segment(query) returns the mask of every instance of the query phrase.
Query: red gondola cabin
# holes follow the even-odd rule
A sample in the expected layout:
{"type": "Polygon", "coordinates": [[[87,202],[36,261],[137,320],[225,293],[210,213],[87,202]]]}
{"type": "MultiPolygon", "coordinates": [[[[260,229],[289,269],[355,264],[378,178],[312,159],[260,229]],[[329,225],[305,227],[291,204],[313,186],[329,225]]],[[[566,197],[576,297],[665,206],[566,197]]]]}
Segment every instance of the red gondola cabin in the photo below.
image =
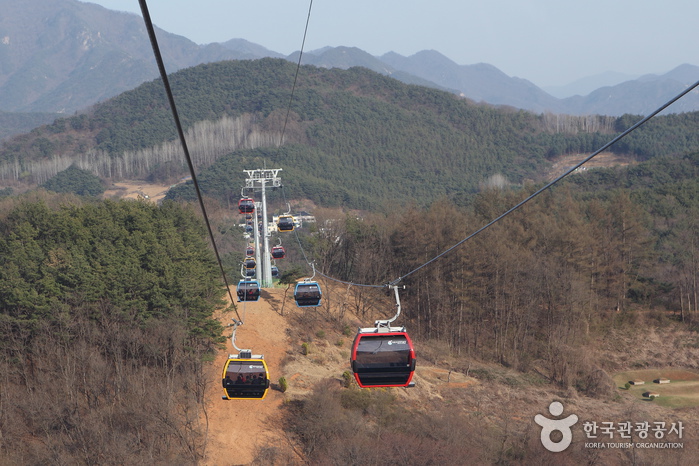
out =
{"type": "Polygon", "coordinates": [[[271,250],[271,256],[275,259],[282,259],[284,258],[286,254],[285,250],[283,246],[277,245],[279,246],[273,246],[271,250]]]}
{"type": "Polygon", "coordinates": [[[410,337],[402,327],[386,329],[380,329],[374,328],[360,329],[354,340],[351,355],[351,367],[358,385],[363,388],[380,387],[406,387],[410,386],[416,363],[415,353],[410,337]]]}
{"type": "Polygon", "coordinates": [[[246,214],[254,212],[255,207],[253,198],[241,198],[239,201],[238,205],[239,211],[241,214],[246,214]]]}

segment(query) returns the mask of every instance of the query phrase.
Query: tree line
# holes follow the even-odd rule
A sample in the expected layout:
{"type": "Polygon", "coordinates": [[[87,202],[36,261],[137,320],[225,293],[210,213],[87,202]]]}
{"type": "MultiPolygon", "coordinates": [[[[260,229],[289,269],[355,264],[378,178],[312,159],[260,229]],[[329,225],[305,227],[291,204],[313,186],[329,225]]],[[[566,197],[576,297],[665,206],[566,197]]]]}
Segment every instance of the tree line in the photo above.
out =
{"type": "MultiPolygon", "coordinates": [[[[446,92],[402,83],[362,68],[342,70],[302,66],[292,100],[291,95],[295,66],[284,60],[266,59],[213,63],[182,70],[172,75],[171,83],[193,158],[199,169],[213,165],[220,157],[247,158],[244,149],[293,145],[297,149],[269,151],[272,161],[309,175],[298,186],[314,185],[307,195],[317,201],[324,195],[322,183],[345,186],[352,207],[357,207],[363,196],[393,201],[404,197],[423,198],[426,204],[443,195],[477,192],[479,183],[499,172],[516,185],[539,179],[554,156],[592,152],[641,118],[630,114],[617,118],[599,116],[577,117],[535,113],[475,104],[446,92]],[[285,118],[290,101],[291,113],[285,118]]],[[[42,183],[73,164],[107,180],[134,177],[173,180],[187,173],[162,83],[157,79],[94,107],[87,113],[66,118],[5,142],[0,149],[0,177],[7,182],[42,183]]],[[[695,128],[697,113],[657,117],[610,150],[642,159],[687,153],[699,147],[695,128]]],[[[342,196],[331,196],[339,206],[342,196]]]]}
{"type": "MultiPolygon", "coordinates": [[[[535,186],[519,189],[487,187],[461,206],[444,197],[424,208],[413,204],[388,214],[376,212],[361,220],[353,216],[327,224],[309,244],[318,258],[318,266],[332,276],[355,283],[383,284],[404,276],[404,320],[418,337],[442,342],[454,353],[494,362],[526,372],[535,368],[548,374],[552,382],[594,393],[600,383],[593,375],[599,367],[582,357],[580,349],[606,330],[633,323],[641,313],[653,312],[660,319],[676,319],[693,328],[699,321],[697,310],[699,241],[696,221],[699,210],[699,158],[696,152],[681,159],[670,158],[643,163],[631,169],[600,169],[572,176],[423,269],[425,264],[535,191],[535,186]],[[662,184],[644,183],[648,180],[666,180],[662,184]]],[[[380,310],[370,306],[357,306],[358,313],[372,320],[380,310]]],[[[366,290],[359,287],[357,302],[371,301],[366,290]]]]}
{"type": "MultiPolygon", "coordinates": [[[[165,183],[172,182],[187,173],[188,168],[180,140],[164,142],[156,146],[135,150],[127,150],[117,156],[101,149],[88,149],[79,154],[58,154],[48,151],[45,158],[23,162],[17,157],[0,166],[0,179],[10,183],[21,181],[43,184],[69,168],[76,167],[104,180],[147,178],[153,181],[165,183]]],[[[205,120],[197,123],[187,130],[185,137],[193,162],[197,168],[204,168],[210,165],[221,156],[235,150],[255,148],[274,145],[279,141],[280,135],[273,131],[265,131],[250,113],[234,119],[225,116],[216,122],[205,120]]]]}

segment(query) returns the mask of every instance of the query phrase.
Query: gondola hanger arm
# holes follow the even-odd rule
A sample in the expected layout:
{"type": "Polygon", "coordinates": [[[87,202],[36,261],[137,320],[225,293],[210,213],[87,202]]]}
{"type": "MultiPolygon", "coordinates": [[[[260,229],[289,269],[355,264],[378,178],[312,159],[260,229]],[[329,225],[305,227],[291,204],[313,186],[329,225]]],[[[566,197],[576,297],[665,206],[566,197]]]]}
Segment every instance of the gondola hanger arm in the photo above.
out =
{"type": "Polygon", "coordinates": [[[309,264],[312,268],[313,273],[311,277],[302,279],[304,282],[308,282],[313,281],[314,278],[316,274],[315,263],[313,262],[309,263],[309,264]]]}
{"type": "Polygon", "coordinates": [[[241,325],[243,324],[243,322],[232,318],[233,324],[229,324],[229,326],[233,326],[233,330],[231,338],[232,346],[239,352],[244,351],[237,347],[235,340],[237,328],[241,325]]]}
{"type": "MultiPolygon", "coordinates": [[[[385,327],[390,328],[390,324],[394,322],[400,315],[401,311],[401,306],[398,289],[400,287],[396,285],[388,285],[389,289],[393,289],[396,302],[396,313],[391,319],[383,320],[376,320],[374,325],[378,328],[385,327]]],[[[405,289],[405,287],[403,284],[402,288],[405,289]]]]}

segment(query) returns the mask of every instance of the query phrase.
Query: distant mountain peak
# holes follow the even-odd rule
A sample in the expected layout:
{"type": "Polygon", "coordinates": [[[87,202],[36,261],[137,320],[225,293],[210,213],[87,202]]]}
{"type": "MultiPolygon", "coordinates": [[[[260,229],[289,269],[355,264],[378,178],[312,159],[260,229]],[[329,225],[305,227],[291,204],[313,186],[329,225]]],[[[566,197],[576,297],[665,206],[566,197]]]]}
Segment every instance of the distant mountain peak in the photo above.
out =
{"type": "Polygon", "coordinates": [[[219,44],[227,49],[247,55],[255,58],[266,57],[281,58],[285,57],[283,55],[272,51],[264,47],[241,38],[235,38],[219,44]]]}
{"type": "MultiPolygon", "coordinates": [[[[21,2],[2,0],[4,14],[0,16],[0,45],[4,60],[0,69],[0,112],[75,112],[159,77],[142,19],[137,14],[113,11],[97,5],[76,0],[25,0],[21,2]]],[[[376,57],[354,46],[325,47],[304,53],[303,64],[329,68],[336,67],[345,69],[360,66],[407,83],[447,90],[470,99],[497,105],[505,105],[536,112],[619,115],[648,107],[649,96],[668,96],[699,79],[699,67],[685,63],[664,74],[648,74],[639,78],[629,77],[594,81],[591,77],[563,88],[547,88],[550,94],[524,79],[508,76],[493,65],[482,63],[459,65],[437,50],[425,49],[407,57],[392,51],[376,57]],[[609,97],[603,100],[593,92],[606,86],[609,97]],[[638,83],[647,83],[642,93],[638,91],[638,83]]],[[[204,63],[235,59],[283,58],[296,62],[300,52],[285,56],[242,38],[237,38],[221,43],[198,45],[184,37],[156,29],[168,72],[204,63]]],[[[672,111],[699,111],[699,97],[694,93],[683,98],[680,105],[673,105],[672,111]]]]}

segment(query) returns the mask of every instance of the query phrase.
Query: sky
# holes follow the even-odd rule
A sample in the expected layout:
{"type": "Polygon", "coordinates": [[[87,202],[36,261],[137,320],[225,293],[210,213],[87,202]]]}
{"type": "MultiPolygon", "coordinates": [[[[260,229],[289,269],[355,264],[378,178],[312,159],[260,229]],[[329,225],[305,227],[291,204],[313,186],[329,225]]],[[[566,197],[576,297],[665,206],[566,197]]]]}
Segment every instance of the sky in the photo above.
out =
{"type": "MultiPolygon", "coordinates": [[[[699,39],[699,0],[481,0],[351,0],[147,0],[147,7],[154,24],[165,31],[183,36],[200,45],[242,38],[285,56],[301,49],[306,21],[310,17],[304,53],[327,46],[357,47],[377,57],[391,51],[408,56],[423,50],[436,50],[460,65],[486,63],[494,66],[509,76],[526,79],[541,87],[566,85],[580,79],[608,72],[621,73],[633,78],[646,74],[663,74],[682,64],[699,65],[698,43],[699,39]]],[[[89,0],[110,9],[141,14],[139,0],[89,0]]]]}

